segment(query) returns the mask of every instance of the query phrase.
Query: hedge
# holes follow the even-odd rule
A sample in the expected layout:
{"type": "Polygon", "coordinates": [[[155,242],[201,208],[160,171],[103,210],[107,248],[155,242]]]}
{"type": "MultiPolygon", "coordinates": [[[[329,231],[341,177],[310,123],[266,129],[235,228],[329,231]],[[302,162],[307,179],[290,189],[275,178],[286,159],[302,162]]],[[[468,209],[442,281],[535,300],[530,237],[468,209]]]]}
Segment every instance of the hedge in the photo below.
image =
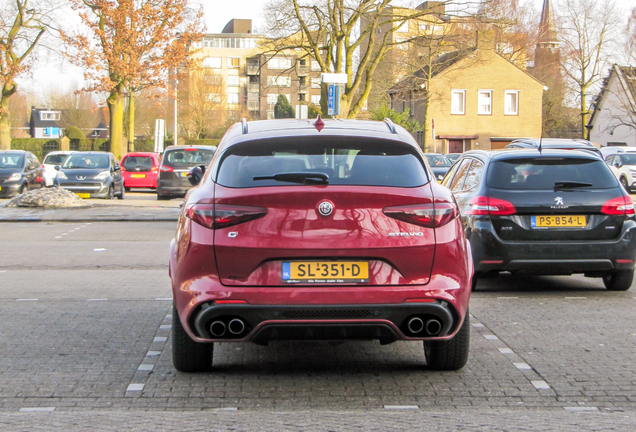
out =
{"type": "MultiPolygon", "coordinates": [[[[52,151],[60,150],[60,139],[16,138],[11,139],[11,149],[30,151],[41,161],[46,154],[52,151]]],[[[70,150],[85,151],[110,151],[109,139],[74,139],[70,141],[70,150]]],[[[136,140],[134,144],[135,151],[144,152],[150,152],[154,151],[154,140],[136,140]]],[[[213,139],[191,140],[179,140],[179,144],[194,145],[210,145],[217,146],[221,139],[213,139]]],[[[173,145],[173,140],[164,140],[164,148],[173,145]]]]}

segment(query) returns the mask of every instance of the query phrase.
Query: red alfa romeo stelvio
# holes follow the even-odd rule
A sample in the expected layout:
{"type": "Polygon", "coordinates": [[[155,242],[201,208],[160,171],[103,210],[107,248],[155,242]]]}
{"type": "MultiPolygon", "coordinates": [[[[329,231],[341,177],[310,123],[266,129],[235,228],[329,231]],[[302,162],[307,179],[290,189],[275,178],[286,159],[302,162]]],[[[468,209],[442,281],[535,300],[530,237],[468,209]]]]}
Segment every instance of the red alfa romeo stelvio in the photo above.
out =
{"type": "Polygon", "coordinates": [[[214,342],[251,342],[262,344],[279,340],[378,340],[382,345],[398,341],[422,341],[428,369],[457,370],[466,365],[469,347],[469,304],[473,267],[470,250],[464,236],[458,208],[450,191],[437,182],[415,140],[407,131],[389,121],[319,120],[275,120],[238,123],[228,130],[208,166],[198,165],[187,174],[192,184],[198,185],[187,193],[172,246],[169,269],[174,296],[173,327],[173,360],[176,370],[187,372],[212,370],[214,342]]]}

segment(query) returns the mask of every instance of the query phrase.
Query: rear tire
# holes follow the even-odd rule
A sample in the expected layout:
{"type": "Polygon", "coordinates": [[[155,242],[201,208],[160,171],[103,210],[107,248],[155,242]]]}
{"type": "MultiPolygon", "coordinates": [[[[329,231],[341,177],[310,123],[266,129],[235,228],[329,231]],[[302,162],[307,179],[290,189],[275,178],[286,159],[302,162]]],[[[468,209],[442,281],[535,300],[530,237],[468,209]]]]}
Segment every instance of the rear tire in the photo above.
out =
{"type": "Polygon", "coordinates": [[[158,201],[163,200],[169,200],[170,198],[169,196],[161,195],[162,194],[157,194],[157,199],[158,201]]]}
{"type": "Polygon", "coordinates": [[[634,276],[634,269],[629,270],[621,270],[612,272],[603,277],[603,282],[605,286],[608,290],[615,291],[625,291],[630,289],[633,282],[634,276]]]}
{"type": "Polygon", "coordinates": [[[468,358],[470,341],[470,326],[469,313],[467,309],[463,324],[457,333],[451,340],[439,341],[424,341],[423,344],[426,361],[429,368],[435,370],[458,370],[465,366],[468,358]]]}
{"type": "Polygon", "coordinates": [[[626,178],[621,176],[620,181],[621,184],[628,193],[631,193],[629,185],[626,178]]]}
{"type": "Polygon", "coordinates": [[[122,186],[120,194],[118,196],[119,199],[122,200],[124,199],[125,195],[125,188],[122,186]]]}
{"type": "Polygon", "coordinates": [[[28,192],[28,186],[25,182],[25,184],[23,184],[19,191],[19,194],[26,194],[24,193],[28,192]]]}
{"type": "Polygon", "coordinates": [[[131,188],[129,187],[125,187],[125,191],[128,192],[130,192],[131,188]]]}
{"type": "Polygon", "coordinates": [[[176,307],[173,303],[173,309],[172,318],[173,322],[172,329],[172,343],[173,365],[178,371],[185,372],[204,372],[212,370],[213,356],[213,343],[199,343],[192,340],[188,335],[182,325],[176,307]]]}
{"type": "Polygon", "coordinates": [[[111,183],[111,187],[110,185],[107,196],[106,195],[105,199],[113,200],[115,196],[114,193],[114,187],[111,183]]]}

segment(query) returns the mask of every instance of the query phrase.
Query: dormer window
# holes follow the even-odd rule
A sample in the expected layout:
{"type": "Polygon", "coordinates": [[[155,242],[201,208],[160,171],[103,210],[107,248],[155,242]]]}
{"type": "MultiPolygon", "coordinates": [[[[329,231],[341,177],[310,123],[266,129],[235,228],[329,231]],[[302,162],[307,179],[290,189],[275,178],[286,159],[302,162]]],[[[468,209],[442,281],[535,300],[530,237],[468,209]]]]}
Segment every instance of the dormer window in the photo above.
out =
{"type": "Polygon", "coordinates": [[[40,114],[40,119],[43,121],[59,121],[61,117],[61,113],[58,111],[59,112],[51,111],[41,111],[40,114]]]}

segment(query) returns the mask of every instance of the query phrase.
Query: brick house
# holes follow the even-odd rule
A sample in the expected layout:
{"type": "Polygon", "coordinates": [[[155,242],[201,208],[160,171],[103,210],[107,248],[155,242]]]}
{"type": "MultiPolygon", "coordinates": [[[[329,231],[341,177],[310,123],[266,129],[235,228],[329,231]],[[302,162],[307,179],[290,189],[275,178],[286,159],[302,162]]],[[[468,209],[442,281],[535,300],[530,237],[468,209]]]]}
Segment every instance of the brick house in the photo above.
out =
{"type": "MultiPolygon", "coordinates": [[[[502,148],[514,139],[524,137],[539,137],[541,133],[543,84],[484,44],[484,48],[473,48],[460,52],[447,53],[439,57],[431,66],[430,89],[428,69],[420,71],[389,89],[392,108],[399,113],[409,109],[413,118],[423,125],[429,119],[427,136],[436,138],[428,140],[427,151],[458,153],[472,149],[488,150],[502,148]],[[426,92],[428,92],[428,112],[426,112],[426,92]]],[[[424,138],[419,134],[418,140],[421,144],[424,138]]]]}

